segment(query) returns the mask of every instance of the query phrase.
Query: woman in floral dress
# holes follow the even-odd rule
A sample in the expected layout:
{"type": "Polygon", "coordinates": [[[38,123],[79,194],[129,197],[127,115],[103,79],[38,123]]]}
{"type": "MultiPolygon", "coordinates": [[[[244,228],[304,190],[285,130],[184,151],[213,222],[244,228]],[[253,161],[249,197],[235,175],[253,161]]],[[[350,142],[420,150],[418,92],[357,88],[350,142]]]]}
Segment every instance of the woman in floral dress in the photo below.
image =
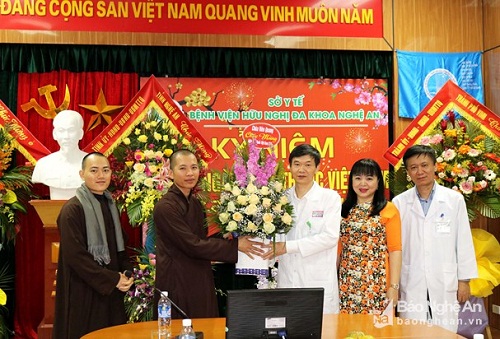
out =
{"type": "Polygon", "coordinates": [[[383,176],[379,165],[373,159],[360,159],[352,167],[349,179],[348,192],[342,207],[342,216],[339,245],[339,279],[340,313],[356,313],[371,314],[375,311],[383,311],[386,307],[389,300],[393,300],[393,307],[397,305],[401,263],[401,225],[399,213],[396,207],[385,198],[383,176]]]}

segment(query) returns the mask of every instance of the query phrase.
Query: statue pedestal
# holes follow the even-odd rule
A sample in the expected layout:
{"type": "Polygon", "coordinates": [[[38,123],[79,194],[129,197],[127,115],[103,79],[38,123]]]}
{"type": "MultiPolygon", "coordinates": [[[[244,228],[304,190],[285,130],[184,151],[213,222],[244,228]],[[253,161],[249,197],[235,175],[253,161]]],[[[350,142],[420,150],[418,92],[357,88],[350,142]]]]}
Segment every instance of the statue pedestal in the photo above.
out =
{"type": "Polygon", "coordinates": [[[60,211],[66,200],[31,200],[29,203],[35,208],[43,224],[44,232],[44,316],[37,330],[39,339],[50,339],[52,336],[52,331],[54,319],[55,299],[56,275],[59,250],[59,234],[56,221],[60,211]]]}

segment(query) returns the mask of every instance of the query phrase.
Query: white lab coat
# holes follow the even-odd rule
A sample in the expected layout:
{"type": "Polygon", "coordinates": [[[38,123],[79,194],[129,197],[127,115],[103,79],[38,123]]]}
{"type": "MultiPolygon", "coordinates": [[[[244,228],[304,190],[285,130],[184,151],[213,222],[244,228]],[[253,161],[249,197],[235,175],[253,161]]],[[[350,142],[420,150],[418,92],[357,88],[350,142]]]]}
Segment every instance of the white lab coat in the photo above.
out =
{"type": "Polygon", "coordinates": [[[401,214],[402,228],[402,251],[403,257],[400,284],[400,299],[398,307],[400,317],[427,321],[427,313],[428,309],[427,294],[428,290],[432,316],[432,323],[453,331],[457,332],[459,306],[457,300],[458,280],[465,280],[477,277],[477,268],[471,232],[464,198],[461,194],[443,186],[435,184],[435,192],[426,217],[416,193],[415,187],[397,196],[392,200],[401,214]]]}
{"type": "Polygon", "coordinates": [[[341,198],[336,191],[321,187],[315,182],[309,192],[300,201],[296,196],[294,186],[288,190],[287,195],[294,207],[294,225],[292,229],[286,236],[287,253],[278,258],[278,274],[277,279],[278,287],[285,288],[323,287],[325,291],[324,300],[324,314],[339,313],[338,282],[336,264],[341,215],[341,198]]]}

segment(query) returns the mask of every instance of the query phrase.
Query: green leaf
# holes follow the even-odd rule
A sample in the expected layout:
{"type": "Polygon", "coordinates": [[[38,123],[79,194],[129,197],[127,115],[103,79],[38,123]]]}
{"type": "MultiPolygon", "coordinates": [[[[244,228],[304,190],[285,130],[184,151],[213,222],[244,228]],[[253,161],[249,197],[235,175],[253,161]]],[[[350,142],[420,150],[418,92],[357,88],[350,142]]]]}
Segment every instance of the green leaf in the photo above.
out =
{"type": "Polygon", "coordinates": [[[127,215],[128,215],[131,226],[136,227],[141,225],[142,223],[142,213],[141,202],[140,200],[136,200],[131,203],[127,206],[127,215]]]}

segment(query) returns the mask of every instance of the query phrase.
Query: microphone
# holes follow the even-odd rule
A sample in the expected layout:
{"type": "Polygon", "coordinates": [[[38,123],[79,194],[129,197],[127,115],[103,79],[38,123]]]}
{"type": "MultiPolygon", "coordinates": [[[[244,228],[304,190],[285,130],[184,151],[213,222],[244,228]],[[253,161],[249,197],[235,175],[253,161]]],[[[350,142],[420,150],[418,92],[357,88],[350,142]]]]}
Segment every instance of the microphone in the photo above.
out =
{"type": "Polygon", "coordinates": [[[129,279],[131,278],[133,274],[132,271],[128,270],[126,270],[122,273],[129,279]]]}
{"type": "Polygon", "coordinates": [[[161,295],[167,299],[171,302],[172,306],[174,306],[176,310],[180,312],[185,319],[190,319],[183,310],[170,299],[167,295],[163,294],[161,290],[155,287],[154,288],[155,290],[161,294],[159,295],[161,295]]]}

